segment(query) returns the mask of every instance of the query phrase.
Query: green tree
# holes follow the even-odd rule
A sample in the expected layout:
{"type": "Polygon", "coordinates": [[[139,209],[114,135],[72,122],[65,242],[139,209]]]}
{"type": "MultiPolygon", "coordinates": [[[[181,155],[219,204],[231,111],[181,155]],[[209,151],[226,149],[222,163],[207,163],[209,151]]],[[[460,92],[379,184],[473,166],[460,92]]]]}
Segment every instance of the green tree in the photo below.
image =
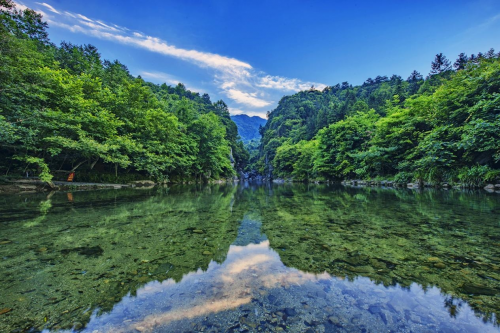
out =
{"type": "Polygon", "coordinates": [[[438,74],[451,70],[451,64],[449,60],[441,53],[437,54],[436,54],[434,61],[431,63],[431,67],[430,76],[438,74]]]}

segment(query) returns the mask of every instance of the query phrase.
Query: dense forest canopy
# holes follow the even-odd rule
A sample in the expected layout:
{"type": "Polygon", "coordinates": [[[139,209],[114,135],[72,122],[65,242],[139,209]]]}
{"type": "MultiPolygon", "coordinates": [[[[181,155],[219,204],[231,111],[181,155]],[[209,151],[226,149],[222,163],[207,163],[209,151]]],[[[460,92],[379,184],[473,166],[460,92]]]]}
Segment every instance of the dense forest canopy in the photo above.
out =
{"type": "Polygon", "coordinates": [[[464,184],[477,185],[500,177],[500,54],[491,49],[487,53],[468,56],[462,53],[453,64],[442,54],[436,54],[427,78],[414,70],[406,80],[397,75],[368,78],[362,85],[354,87],[347,82],[327,87],[322,92],[312,89],[282,98],[276,109],[268,114],[268,121],[261,131],[262,137],[258,160],[252,166],[261,173],[275,177],[290,177],[296,180],[328,180],[352,178],[369,179],[379,178],[400,181],[459,182],[464,184]]]}
{"type": "Polygon", "coordinates": [[[5,175],[36,175],[45,181],[64,177],[68,172],[78,170],[77,179],[91,181],[121,181],[149,178],[160,181],[205,180],[232,176],[246,167],[269,177],[289,177],[299,181],[357,178],[381,178],[399,181],[459,182],[469,184],[477,184],[500,177],[500,55],[493,50],[469,56],[461,52],[454,63],[441,53],[437,54],[426,77],[414,70],[406,79],[397,75],[368,78],[362,85],[353,86],[346,81],[319,91],[313,88],[281,99],[276,109],[268,113],[268,122],[260,128],[261,142],[251,141],[246,145],[252,152],[251,158],[239,137],[237,126],[230,117],[227,105],[222,101],[212,102],[207,94],[193,93],[180,84],[174,87],[154,84],[132,75],[121,62],[102,59],[95,46],[62,42],[59,47],[51,43],[47,31],[48,25],[39,14],[29,9],[17,11],[12,0],[0,0],[0,172],[5,175]]]}
{"type": "Polygon", "coordinates": [[[248,159],[248,154],[239,138],[235,123],[231,120],[227,105],[222,101],[212,103],[209,96],[191,92],[181,84],[174,86],[152,84],[130,74],[126,66],[117,61],[103,60],[93,45],[74,45],[66,41],[57,46],[50,42],[47,31],[48,26],[41,15],[29,9],[17,11],[12,0],[0,0],[0,170],[5,175],[23,175],[29,172],[39,175],[42,180],[49,181],[55,176],[64,178],[64,173],[77,170],[77,180],[112,181],[149,178],[160,181],[203,180],[233,176],[237,170],[243,169],[248,159]]]}

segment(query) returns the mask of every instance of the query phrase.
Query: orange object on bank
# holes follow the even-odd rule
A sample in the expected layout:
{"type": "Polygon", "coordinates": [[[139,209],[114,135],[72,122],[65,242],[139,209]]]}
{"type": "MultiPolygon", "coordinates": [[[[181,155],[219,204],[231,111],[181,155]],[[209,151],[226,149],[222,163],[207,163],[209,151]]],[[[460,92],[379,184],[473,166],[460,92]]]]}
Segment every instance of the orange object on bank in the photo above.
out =
{"type": "Polygon", "coordinates": [[[75,175],[75,173],[73,172],[71,172],[68,177],[67,181],[70,182],[72,182],[75,175]]]}

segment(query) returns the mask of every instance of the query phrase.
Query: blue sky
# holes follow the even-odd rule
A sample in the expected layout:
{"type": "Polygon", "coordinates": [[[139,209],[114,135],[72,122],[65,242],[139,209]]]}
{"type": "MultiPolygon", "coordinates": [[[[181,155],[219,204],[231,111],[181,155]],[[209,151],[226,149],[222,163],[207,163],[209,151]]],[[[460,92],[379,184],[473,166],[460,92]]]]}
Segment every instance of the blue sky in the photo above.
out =
{"type": "Polygon", "coordinates": [[[200,1],[188,0],[166,1],[109,1],[17,0],[18,4],[42,12],[50,27],[49,31],[52,42],[58,44],[63,40],[78,44],[92,44],[97,46],[104,59],[117,60],[127,65],[133,75],[141,75],[145,80],[173,85],[180,81],[193,91],[209,93],[213,101],[223,99],[229,105],[231,113],[265,116],[266,111],[273,110],[281,97],[314,86],[321,89],[325,86],[347,81],[354,85],[360,84],[369,77],[397,74],[405,78],[415,69],[426,75],[435,54],[442,52],[453,62],[460,52],[470,53],[485,52],[492,47],[500,52],[500,0],[459,1],[426,1],[316,1],[304,0],[200,1]]]}

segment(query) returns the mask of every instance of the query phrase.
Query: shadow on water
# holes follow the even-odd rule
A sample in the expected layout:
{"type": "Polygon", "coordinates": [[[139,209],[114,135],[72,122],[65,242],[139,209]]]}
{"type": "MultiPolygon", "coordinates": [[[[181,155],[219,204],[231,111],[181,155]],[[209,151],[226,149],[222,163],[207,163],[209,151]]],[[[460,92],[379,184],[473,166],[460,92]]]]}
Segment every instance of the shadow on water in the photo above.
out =
{"type": "Polygon", "coordinates": [[[295,332],[432,331],[497,332],[500,297],[500,228],[498,215],[500,196],[481,193],[342,188],[333,186],[242,184],[238,186],[178,187],[167,189],[78,192],[69,196],[65,193],[0,198],[0,263],[2,291],[0,302],[0,331],[51,330],[80,330],[94,332],[287,331],[295,332]]]}

